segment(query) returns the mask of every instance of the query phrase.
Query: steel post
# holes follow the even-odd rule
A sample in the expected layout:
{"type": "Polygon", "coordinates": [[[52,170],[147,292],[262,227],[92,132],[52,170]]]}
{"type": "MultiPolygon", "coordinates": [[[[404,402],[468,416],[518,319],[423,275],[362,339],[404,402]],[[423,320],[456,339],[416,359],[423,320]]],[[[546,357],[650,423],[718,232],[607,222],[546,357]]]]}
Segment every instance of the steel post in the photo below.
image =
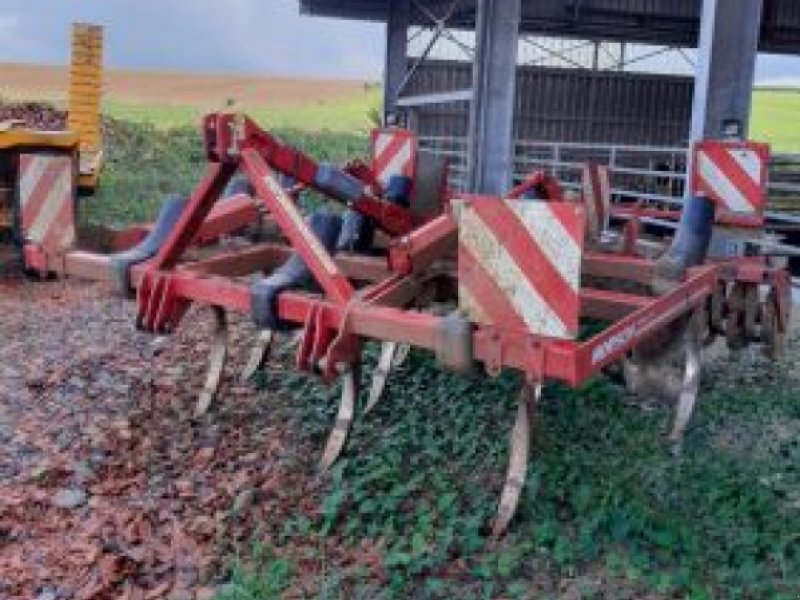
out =
{"type": "Polygon", "coordinates": [[[474,93],[470,116],[469,181],[471,190],[478,193],[502,196],[511,187],[513,166],[513,122],[515,103],[516,75],[521,7],[521,0],[477,0],[476,36],[477,47],[473,70],[473,83],[474,93]]]}
{"type": "Polygon", "coordinates": [[[410,0],[390,0],[386,28],[386,48],[384,82],[384,117],[397,111],[397,102],[403,80],[404,81],[407,69],[408,31],[411,7],[410,0]]]}
{"type": "Polygon", "coordinates": [[[725,124],[737,120],[741,125],[741,138],[747,137],[751,106],[751,100],[760,33],[763,0],[704,0],[702,12],[691,136],[693,141],[704,139],[718,139],[724,136],[725,124]]]}

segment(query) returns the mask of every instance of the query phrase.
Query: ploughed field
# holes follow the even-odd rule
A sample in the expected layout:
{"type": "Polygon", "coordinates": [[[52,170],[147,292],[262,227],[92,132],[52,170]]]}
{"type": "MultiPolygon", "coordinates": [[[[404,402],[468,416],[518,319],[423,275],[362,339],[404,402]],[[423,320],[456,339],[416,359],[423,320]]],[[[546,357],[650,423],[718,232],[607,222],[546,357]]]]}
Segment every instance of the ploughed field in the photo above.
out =
{"type": "MultiPolygon", "coordinates": [[[[109,70],[105,73],[104,110],[107,115],[150,124],[160,128],[195,125],[203,113],[232,107],[245,111],[267,124],[310,131],[322,129],[353,132],[369,127],[369,115],[379,104],[380,94],[373,84],[362,81],[264,76],[251,76],[192,74],[168,72],[122,71],[109,70]]],[[[64,107],[68,88],[68,68],[60,67],[0,63],[0,100],[14,101],[43,100],[64,107]]]]}
{"type": "MultiPolygon", "coordinates": [[[[245,105],[278,108],[299,103],[313,104],[321,101],[342,99],[363,92],[365,82],[330,79],[200,74],[173,72],[108,70],[105,75],[105,91],[107,99],[152,104],[165,103],[208,106],[222,105],[231,97],[245,105]]],[[[0,95],[10,99],[32,99],[59,100],[64,98],[69,82],[68,68],[60,67],[5,63],[0,63],[0,95]]]]}

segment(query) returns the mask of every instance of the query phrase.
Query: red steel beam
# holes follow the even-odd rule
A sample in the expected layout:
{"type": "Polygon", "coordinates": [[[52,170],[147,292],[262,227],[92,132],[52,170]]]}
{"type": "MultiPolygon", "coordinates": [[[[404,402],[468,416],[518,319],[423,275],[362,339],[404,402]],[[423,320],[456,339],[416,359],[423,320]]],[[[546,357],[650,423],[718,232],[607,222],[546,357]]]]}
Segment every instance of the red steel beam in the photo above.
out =
{"type": "Polygon", "coordinates": [[[718,279],[716,266],[703,266],[691,270],[687,280],[673,290],[655,299],[646,306],[618,322],[582,345],[577,356],[578,374],[582,379],[591,373],[596,372],[619,359],[634,346],[640,343],[659,330],[667,326],[678,318],[703,305],[712,293],[718,279]]]}
{"type": "MultiPolygon", "coordinates": [[[[226,252],[204,259],[179,265],[179,269],[202,275],[223,275],[233,277],[244,276],[259,272],[268,272],[279,266],[288,259],[293,252],[293,248],[287,244],[275,243],[262,243],[251,247],[226,252]]],[[[354,254],[340,253],[332,258],[344,274],[352,280],[373,282],[388,278],[391,274],[384,258],[363,256],[354,254]]]]}
{"type": "MultiPolygon", "coordinates": [[[[504,367],[517,369],[540,378],[557,379],[575,387],[622,356],[655,332],[703,304],[711,293],[717,279],[716,267],[707,266],[692,270],[686,282],[670,292],[647,303],[629,296],[624,301],[642,306],[588,342],[548,339],[522,332],[504,332],[498,342],[491,328],[477,328],[473,336],[475,360],[487,363],[499,357],[504,367]],[[536,364],[535,354],[541,354],[541,365],[536,364]]],[[[303,326],[315,308],[322,307],[330,328],[339,329],[345,321],[349,334],[380,340],[401,342],[436,351],[442,342],[441,331],[441,317],[371,303],[359,300],[344,306],[298,292],[285,292],[278,297],[278,312],[281,319],[303,326]]],[[[249,314],[251,307],[251,294],[248,286],[223,277],[205,276],[179,271],[172,275],[173,290],[179,297],[203,304],[221,306],[228,310],[249,314]]],[[[411,280],[397,276],[384,290],[411,285],[411,280]]]]}
{"type": "Polygon", "coordinates": [[[201,226],[194,242],[200,244],[206,244],[217,240],[222,236],[240,230],[248,225],[258,223],[260,216],[259,210],[253,198],[246,195],[239,195],[232,197],[226,198],[215,205],[201,226]]]}
{"type": "Polygon", "coordinates": [[[437,260],[449,254],[454,254],[457,246],[457,225],[451,214],[444,214],[433,219],[410,234],[404,236],[392,244],[389,250],[389,263],[392,270],[405,274],[422,271],[437,260]]]}
{"type": "Polygon", "coordinates": [[[299,253],[319,284],[332,301],[340,304],[348,302],[355,291],[349,281],[333,261],[330,255],[312,232],[294,203],[275,178],[272,170],[256,150],[247,149],[242,152],[242,164],[257,192],[258,197],[262,200],[295,250],[299,253]]]}
{"type": "Polygon", "coordinates": [[[593,252],[586,252],[582,265],[582,271],[584,275],[631,281],[644,284],[652,283],[655,267],[653,261],[646,259],[627,256],[593,252]]]}
{"type": "Polygon", "coordinates": [[[231,164],[217,163],[210,163],[205,176],[190,198],[188,203],[175,226],[156,257],[152,262],[153,268],[162,270],[173,268],[182,255],[194,241],[201,227],[235,171],[236,166],[231,164]]]}
{"type": "Polygon", "coordinates": [[[647,297],[597,289],[583,288],[580,293],[581,305],[581,316],[606,321],[615,321],[625,317],[637,310],[645,307],[654,299],[647,297]]]}

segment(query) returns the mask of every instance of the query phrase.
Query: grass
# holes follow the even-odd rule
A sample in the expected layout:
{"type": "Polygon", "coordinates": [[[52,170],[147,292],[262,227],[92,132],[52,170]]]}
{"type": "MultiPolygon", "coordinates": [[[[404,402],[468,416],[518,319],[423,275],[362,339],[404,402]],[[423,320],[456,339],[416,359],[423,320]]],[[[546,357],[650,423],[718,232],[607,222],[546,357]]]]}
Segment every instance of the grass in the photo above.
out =
{"type": "MultiPolygon", "coordinates": [[[[148,123],[140,124],[114,120],[107,129],[106,159],[98,193],[93,197],[82,199],[78,215],[81,220],[117,226],[153,220],[165,198],[172,195],[187,195],[194,189],[201,177],[206,164],[199,132],[196,127],[183,126],[171,129],[158,128],[148,123]]],[[[367,135],[331,131],[312,133],[302,129],[278,129],[273,131],[281,138],[307,151],[319,161],[338,163],[367,154],[367,135]]]]}
{"type": "MultiPolygon", "coordinates": [[[[198,125],[204,110],[194,107],[163,105],[141,105],[109,101],[106,106],[106,116],[111,119],[106,134],[106,160],[98,194],[83,200],[79,215],[82,220],[118,226],[154,219],[164,199],[173,194],[188,195],[200,179],[205,165],[198,125]]],[[[249,115],[278,136],[308,152],[318,160],[337,163],[366,155],[371,116],[380,102],[379,92],[372,88],[353,98],[276,110],[259,109],[248,111],[249,115]]]]}
{"type": "Polygon", "coordinates": [[[762,141],[771,143],[774,151],[800,153],[800,90],[759,90],[754,93],[751,129],[753,138],[762,141]]]}
{"type": "MultiPolygon", "coordinates": [[[[371,126],[367,115],[380,103],[380,92],[373,87],[359,96],[312,105],[301,105],[289,108],[273,109],[256,108],[245,111],[269,128],[296,130],[310,132],[328,131],[351,133],[362,133],[371,126]]],[[[751,127],[753,139],[771,143],[775,151],[786,152],[800,152],[800,90],[756,90],[753,96],[753,110],[751,127]]],[[[160,130],[166,130],[177,127],[195,127],[205,111],[196,107],[169,105],[155,105],[139,104],[122,101],[107,101],[105,109],[109,116],[134,123],[149,124],[160,130]]]]}
{"type": "MultiPolygon", "coordinates": [[[[371,110],[378,106],[380,101],[380,91],[372,87],[359,94],[350,97],[311,104],[301,104],[291,107],[269,109],[261,107],[250,107],[241,109],[265,126],[274,129],[290,129],[310,132],[329,131],[353,133],[366,131],[370,126],[368,116],[371,110]]],[[[130,122],[151,125],[162,130],[186,127],[196,127],[204,113],[210,110],[222,110],[224,106],[210,107],[206,110],[196,107],[166,104],[162,105],[140,104],[117,100],[110,100],[105,103],[104,110],[111,117],[130,122]]]]}

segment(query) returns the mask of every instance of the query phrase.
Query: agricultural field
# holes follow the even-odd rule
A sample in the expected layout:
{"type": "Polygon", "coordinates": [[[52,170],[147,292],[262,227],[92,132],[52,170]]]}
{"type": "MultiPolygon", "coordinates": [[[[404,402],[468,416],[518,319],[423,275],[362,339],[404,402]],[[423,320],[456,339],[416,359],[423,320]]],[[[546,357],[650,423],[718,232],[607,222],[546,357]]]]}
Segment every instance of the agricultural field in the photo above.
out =
{"type": "MultiPolygon", "coordinates": [[[[654,400],[632,397],[615,381],[600,377],[577,391],[549,385],[539,412],[531,465],[520,511],[505,539],[491,541],[484,526],[496,508],[520,381],[511,375],[492,381],[443,373],[426,354],[417,352],[391,377],[386,398],[368,418],[357,418],[346,454],[329,475],[319,476],[315,463],[335,415],[338,392],[292,371],[289,351],[281,352],[251,385],[236,379],[254,334],[246,319],[236,320],[231,364],[218,405],[200,422],[190,417],[208,351],[207,318],[195,313],[167,348],[155,353],[149,338],[131,330],[132,308],[96,284],[14,281],[0,287],[0,423],[0,597],[57,597],[59,581],[88,597],[141,598],[152,592],[190,600],[316,599],[737,600],[794,600],[800,591],[800,377],[800,345],[796,340],[781,364],[769,364],[755,350],[733,355],[715,348],[705,376],[699,408],[680,449],[665,439],[672,408],[654,400]]],[[[98,197],[81,199],[80,220],[116,225],[152,219],[165,195],[188,193],[204,169],[196,121],[204,106],[194,103],[167,104],[111,98],[106,108],[107,163],[98,197]]],[[[361,87],[334,100],[256,109],[256,118],[320,159],[338,161],[364,154],[371,108],[378,102],[377,92],[361,87]]],[[[800,152],[800,137],[784,124],[797,98],[792,94],[757,92],[755,126],[800,152]]],[[[377,349],[371,346],[363,383],[375,365],[377,349]]]]}
{"type": "MultiPolygon", "coordinates": [[[[314,132],[324,130],[355,132],[367,130],[369,112],[379,104],[380,91],[369,82],[277,77],[214,75],[137,71],[111,71],[105,73],[105,112],[108,116],[137,123],[148,124],[163,130],[179,127],[196,127],[202,115],[210,111],[232,108],[248,112],[268,127],[282,127],[314,132]]],[[[36,100],[65,105],[68,86],[68,72],[64,68],[0,63],[0,97],[10,101],[36,100]]]]}
{"type": "Polygon", "coordinates": [[[800,153],[800,89],[784,89],[782,90],[758,90],[754,93],[753,104],[752,130],[754,139],[771,143],[775,152],[800,153]]]}

